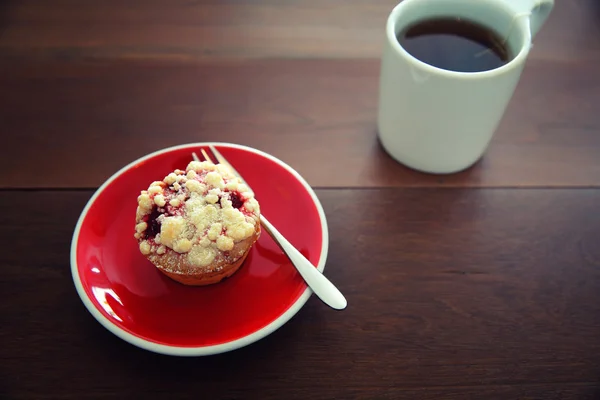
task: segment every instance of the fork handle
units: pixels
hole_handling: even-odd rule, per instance
[[[261,223],[278,245],[286,254],[307,284],[312,290],[321,300],[332,308],[340,310],[346,308],[347,301],[341,292],[305,257],[262,215],[260,215]]]

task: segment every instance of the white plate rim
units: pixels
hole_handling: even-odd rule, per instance
[[[125,172],[137,164],[146,160],[168,152],[184,149],[196,150],[201,147],[213,146],[234,148],[254,153],[275,162],[286,170],[301,183],[311,197],[318,213],[322,229],[322,242],[321,255],[317,267],[318,271],[323,272],[327,258],[329,245],[328,225],[323,208],[314,190],[298,172],[281,160],[267,153],[249,146],[224,142],[197,142],[168,147],[148,154],[128,164],[112,175],[96,190],[83,209],[78,220],[72,237],[70,255],[71,272],[76,290],[85,307],[102,326],[121,339],[142,349],[161,354],[176,356],[207,356],[231,351],[244,347],[269,335],[289,321],[304,305],[312,294],[312,290],[308,287],[286,311],[273,321],[257,331],[238,339],[228,342],[209,346],[189,347],[165,345],[149,341],[125,331],[106,318],[95,306],[86,293],[79,275],[76,255],[80,231],[89,210],[101,193],[115,180]]]

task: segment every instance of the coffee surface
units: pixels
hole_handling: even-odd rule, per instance
[[[441,69],[462,72],[480,72],[498,68],[509,62],[513,56],[500,35],[491,29],[475,22],[460,18],[448,18],[425,19],[412,25],[397,35],[398,42],[405,50],[414,57],[428,64]]]

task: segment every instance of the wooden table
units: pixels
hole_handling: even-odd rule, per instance
[[[395,1],[337,0],[140,1],[7,0],[0,3],[0,130],[1,134],[0,217],[0,398],[13,399],[199,398],[204,399],[599,399],[600,391],[600,2],[593,0],[557,0],[555,11],[538,37],[515,96],[485,158],[470,170],[450,176],[423,175],[396,164],[381,150],[376,137],[376,102],[383,24]],[[96,187],[119,168],[142,155],[170,145],[213,140],[241,143],[270,153],[295,167],[316,190],[328,217],[331,240],[326,273],[348,297],[349,307],[341,313],[328,309],[314,296],[288,324],[259,342],[234,352],[205,358],[174,358],[143,351],[113,336],[90,316],[75,293],[69,266],[70,240],[78,215]]]

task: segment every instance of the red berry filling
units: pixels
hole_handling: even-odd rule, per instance
[[[230,199],[234,208],[239,209],[243,206],[244,202],[241,198],[241,196],[236,192],[230,192]]]
[[[161,230],[161,225],[159,221],[158,222],[158,217],[162,214],[157,207],[154,207],[146,222],[148,226],[145,232],[145,239],[154,238]]]

